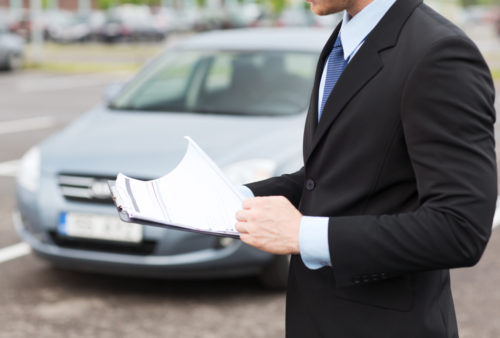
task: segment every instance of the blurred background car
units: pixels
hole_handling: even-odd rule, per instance
[[[53,21],[50,22],[47,27],[47,38],[53,41],[61,43],[82,42],[89,41],[92,37],[92,30],[89,18],[82,16],[74,15],[66,17],[57,23]]]
[[[144,5],[134,5],[129,4],[116,7],[109,10],[103,23],[98,30],[98,39],[102,41],[111,43],[121,41],[161,41],[166,38],[167,32],[163,27],[157,25],[158,22],[153,15],[149,7]]]
[[[311,11],[301,7],[291,7],[285,9],[279,13],[274,13],[269,10],[264,8],[254,20],[248,23],[248,27],[320,27],[332,29],[342,20],[342,13],[325,16],[320,16],[314,15]]]
[[[225,9],[230,23],[232,28],[238,28],[251,27],[254,22],[261,16],[264,11],[262,7],[255,3],[249,3],[245,4],[233,4]]]
[[[282,11],[276,21],[276,25],[280,27],[292,27],[297,26],[302,27],[313,26],[315,23],[315,19],[316,15],[313,14],[312,11],[301,8],[289,8]]]
[[[235,276],[257,275],[265,287],[285,288],[287,279],[288,257],[271,255],[245,245],[241,241],[161,228],[126,224],[121,222],[113,205],[106,182],[120,172],[139,179],[154,179],[172,170],[182,158],[187,146],[182,136],[189,135],[210,155],[236,185],[298,170],[302,164],[302,131],[319,53],[331,31],[316,29],[249,29],[205,33],[186,40],[168,49],[123,87],[117,84],[109,88],[105,105],[96,107],[65,129],[32,149],[22,159],[17,182],[17,203],[19,212],[15,226],[19,234],[39,256],[60,267],[106,273],[173,278],[217,278]]]
[[[29,41],[30,36],[31,32],[31,22],[28,11],[25,9],[18,9],[14,10],[9,10],[7,16],[7,23],[9,31],[18,35],[22,37],[25,41]]]
[[[22,68],[23,64],[24,54],[24,50],[25,42],[23,38],[15,34],[9,32],[9,29],[6,21],[0,17],[0,70],[17,70]]]
[[[27,8],[20,8],[16,9],[8,10],[8,26],[10,31],[19,35],[27,41],[30,41],[34,25],[32,21],[32,13]],[[52,10],[45,10],[38,13],[38,22],[37,26],[42,32],[44,39],[50,39],[49,30],[54,27],[57,27],[69,21],[74,14],[70,11],[50,9]]]
[[[98,41],[108,43],[123,42],[162,41],[171,34],[198,32],[215,30],[254,27],[318,27],[333,28],[340,20],[339,16],[316,17],[304,6],[294,6],[278,9],[268,3],[240,2],[235,1],[222,4],[208,3],[198,5],[178,2],[174,5],[162,2],[161,6],[141,2],[133,4],[110,3],[103,7],[85,7],[83,2],[74,3],[73,6],[47,6],[36,12],[28,8],[14,7],[7,9],[0,8],[0,15],[8,24],[9,30],[23,37],[29,43],[38,31],[42,32],[43,40],[66,44],[76,42]],[[37,37],[35,43],[40,43],[41,38]]]

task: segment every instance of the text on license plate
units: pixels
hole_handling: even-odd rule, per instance
[[[143,238],[143,229],[142,225],[123,222],[116,216],[99,215],[80,213],[61,213],[58,228],[58,233],[65,236],[90,239],[94,239],[136,243],[141,242]]]

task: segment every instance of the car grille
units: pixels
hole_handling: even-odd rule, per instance
[[[58,177],[58,183],[62,194],[66,199],[90,202],[104,204],[111,204],[113,203],[107,182],[116,178],[111,177],[92,177],[79,175],[65,174],[60,174]]]
[[[156,241],[144,240],[140,243],[136,243],[132,244],[126,243],[106,241],[81,239],[77,238],[71,238],[59,235],[52,230],[49,234],[52,241],[59,247],[76,249],[94,251],[125,254],[132,255],[149,255],[154,252],[156,245]]]

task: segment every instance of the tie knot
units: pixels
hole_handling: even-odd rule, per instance
[[[342,47],[342,43],[340,33],[339,33],[333,47],[335,48]]]

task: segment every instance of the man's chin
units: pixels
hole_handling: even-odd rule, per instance
[[[316,15],[321,16],[325,16],[334,14],[342,11],[342,9],[331,9],[323,8],[316,6],[313,4],[312,3],[310,8],[312,12]]]
[[[330,13],[326,11],[318,11],[312,10],[312,11],[315,15],[322,16],[326,16],[334,13]]]

